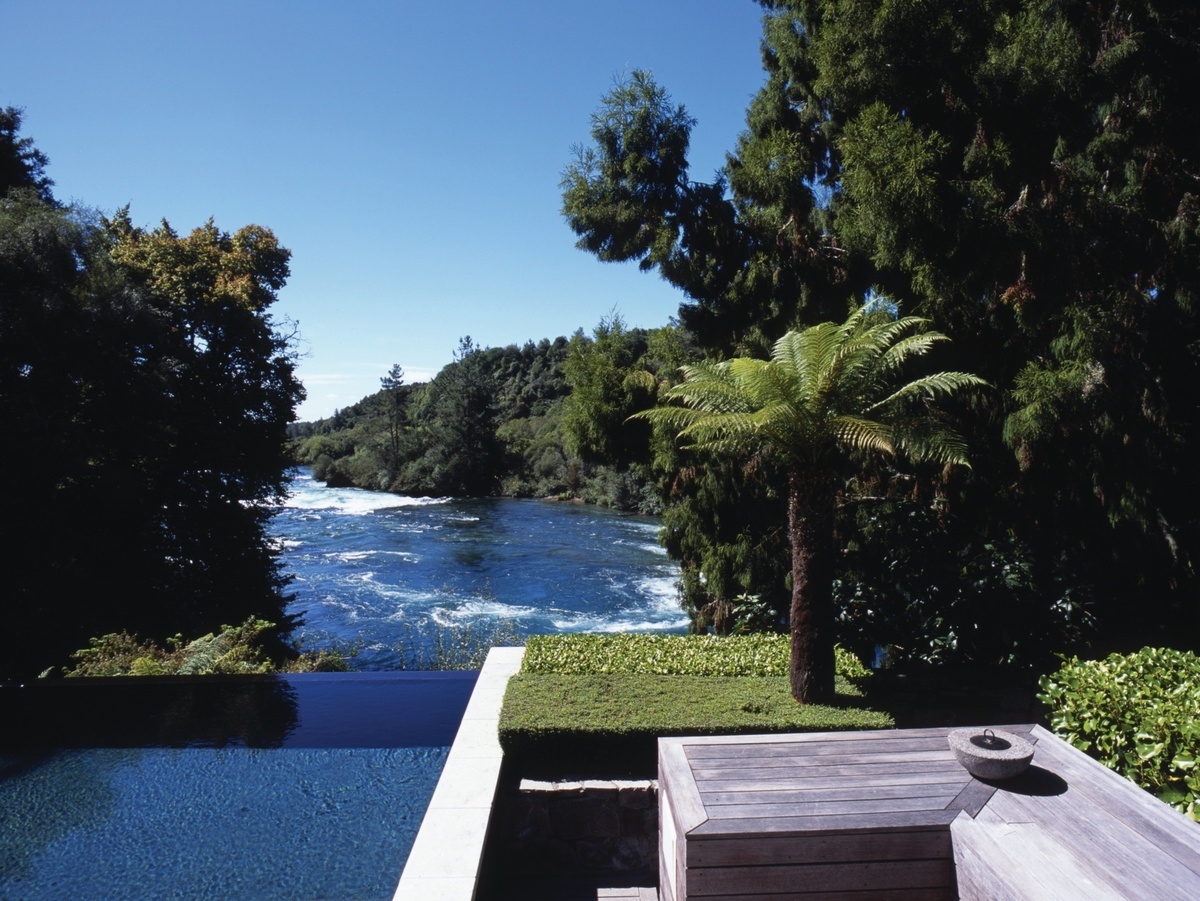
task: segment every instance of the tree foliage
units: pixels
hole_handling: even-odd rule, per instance
[[[330,419],[296,425],[291,429],[296,460],[313,465],[315,477],[329,482],[416,495],[551,495],[567,492],[569,460],[560,431],[562,397],[570,391],[561,370],[569,348],[565,338],[502,348],[481,348],[468,337],[461,340],[453,361],[428,383],[404,384],[396,366],[381,381],[381,391],[341,411]]]
[[[647,461],[648,430],[636,423],[627,422],[630,416],[653,405],[657,386],[653,373],[646,369],[646,333],[630,332],[619,315],[615,314],[602,320],[596,328],[590,341],[578,333],[572,340],[569,354],[564,364],[564,373],[571,390],[565,401],[563,427],[570,447],[585,463],[608,462],[623,468]]]
[[[23,117],[23,110],[12,107],[0,108],[0,199],[14,189],[32,190],[43,202],[53,205],[55,201],[51,191],[54,182],[44,173],[49,161],[47,156],[35,146],[32,138],[19,136]]]
[[[1005,389],[1002,427],[989,437],[990,467],[1014,488],[1001,497],[998,515],[1012,523],[1036,560],[1066,557],[1069,569],[1101,575],[1095,597],[1104,628],[1123,643],[1166,634],[1200,636],[1200,606],[1194,602],[1198,499],[1187,448],[1196,423],[1198,249],[1197,218],[1197,99],[1185,75],[1200,63],[1200,14],[1188,5],[1143,0],[1132,3],[989,3],[967,18],[951,3],[876,5],[858,2],[823,3],[805,25],[821,73],[813,82],[836,112],[840,192],[834,203],[839,234],[902,287],[909,304],[924,304],[987,376]],[[940,49],[930,59],[904,52],[923,35]]]
[[[181,631],[198,634],[254,614],[277,623],[275,652],[293,621],[284,614],[284,582],[265,534],[270,502],[282,492],[286,461],[286,426],[302,393],[287,336],[277,332],[267,311],[287,275],[288,253],[268,230],[253,225],[229,236],[210,223],[181,238],[165,224],[151,231],[133,226],[126,210],[108,220],[82,210],[60,208],[27,188],[10,191],[0,203],[0,416],[7,426],[0,461],[11,482],[0,539],[10,556],[6,598],[5,672],[29,674],[66,659],[91,636],[133,629],[158,641]]]
[[[868,467],[840,484],[838,595],[846,628],[863,629],[854,640],[898,641],[893,658],[1027,660],[1028,637],[1007,633],[1008,649],[981,636],[996,620],[963,596],[963,584],[975,578],[998,603],[1018,598],[1029,633],[1127,650],[1146,642],[1200,643],[1196,563],[1200,547],[1200,502],[1192,462],[1198,421],[1200,233],[1198,99],[1188,80],[1200,63],[1200,10],[1171,1],[985,0],[967,11],[949,0],[883,3],[872,0],[764,0],[762,58],[766,75],[723,170],[707,185],[689,180],[686,154],[692,120],[649,75],[637,71],[604,96],[592,122],[592,141],[563,172],[563,212],[583,248],[603,259],[635,259],[685,291],[680,315],[714,361],[743,351],[757,357],[787,329],[838,318],[877,285],[903,314],[921,313],[954,341],[945,354],[952,365],[978,373],[996,387],[995,400],[964,425],[976,466],[969,477],[929,472],[899,491],[894,474]],[[748,496],[778,501],[784,476],[758,468],[752,474],[659,452],[661,471],[674,467],[665,497],[668,537],[688,535],[682,555],[691,605],[730,608],[737,596],[776,597],[778,572],[751,571],[751,553],[772,535],[739,512]],[[929,577],[946,610],[926,598],[915,618],[907,595]],[[1014,576],[1006,588],[984,574],[1007,567]],[[866,625],[867,598],[886,599]]]
[[[625,424],[626,417],[653,404],[658,381],[691,354],[674,325],[654,330],[628,329],[617,315],[603,319],[590,338],[584,334],[498,348],[481,348],[464,338],[454,359],[428,384],[401,385],[386,376],[381,391],[323,421],[297,424],[291,430],[296,461],[311,464],[318,480],[413,495],[491,495],[571,498],[642,513],[660,512],[649,466],[649,429],[643,424]],[[398,456],[392,453],[397,417],[401,419]]]
[[[947,466],[967,463],[965,442],[926,405],[983,386],[981,379],[961,372],[936,372],[903,381],[904,370],[944,338],[916,317],[893,318],[885,312],[870,314],[864,306],[841,324],[823,323],[786,334],[776,342],[769,360],[740,357],[718,363],[703,363],[684,368],[685,381],[665,391],[665,399],[681,401],[682,406],[661,406],[637,415],[675,431],[682,444],[750,462],[762,457],[775,459],[787,476],[792,589],[789,622],[791,633],[790,683],[793,696],[798,702],[829,701],[834,693],[834,613],[831,593],[835,576],[834,513],[839,462],[849,455],[903,457]]]

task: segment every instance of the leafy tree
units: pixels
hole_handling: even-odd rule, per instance
[[[643,71],[636,70],[606,94],[592,120],[592,147],[576,147],[576,158],[565,170],[561,181],[564,216],[580,238],[578,245],[605,261],[637,261],[643,270],[655,270],[689,297],[680,310],[681,323],[695,333],[703,346],[726,351],[739,347],[755,348],[779,335],[801,315],[811,322],[844,311],[846,269],[840,252],[823,227],[813,184],[822,172],[828,152],[820,130],[809,127],[789,134],[752,106],[750,121],[758,126],[741,139],[741,154],[708,184],[688,178],[687,150],[695,120]]]
[[[793,66],[790,73],[824,98],[839,164],[835,227],[847,246],[869,257],[910,304],[921,303],[990,380],[1004,389],[1004,420],[974,444],[994,476],[996,514],[1016,530],[1043,571],[1066,556],[1069,569],[1092,576],[1108,641],[1121,647],[1147,640],[1200,641],[1200,606],[1195,603],[1200,533],[1192,438],[1198,422],[1200,243],[1196,194],[1200,104],[1188,75],[1200,65],[1200,11],[1194,5],[1144,0],[1125,3],[1017,2],[983,4],[970,18],[948,0],[912,5],[829,0],[820,4],[776,4],[804,32],[809,71]],[[937,47],[934,53],[912,53],[914,46]]]
[[[775,345],[770,360],[742,358],[687,367],[684,382],[665,393],[685,405],[660,407],[639,415],[672,428],[689,445],[752,460],[760,456],[777,458],[786,469],[788,482],[788,526],[792,552],[791,654],[790,678],[793,697],[802,703],[833,698],[834,676],[832,583],[835,574],[834,517],[838,463],[848,453],[863,452],[966,465],[966,447],[960,436],[922,404],[983,385],[981,379],[959,372],[938,372],[896,385],[902,368],[945,337],[925,329],[926,321],[911,317],[871,322],[864,307],[851,315],[844,324],[826,323],[785,334]]]
[[[254,614],[275,622],[273,652],[285,653],[281,640],[294,623],[285,613],[284,580],[265,534],[270,501],[282,493],[286,466],[286,425],[301,394],[288,337],[276,331],[267,311],[287,274],[288,253],[267,229],[251,226],[229,236],[210,223],[183,238],[164,225],[150,232],[133,226],[125,210],[111,220],[48,203],[31,190],[18,190],[0,200],[0,414],[6,425],[6,440],[0,447],[0,468],[14,476],[0,538],[12,558],[4,600],[10,623],[3,654],[3,672],[28,675],[63,660],[90,637],[129,629],[159,640],[179,632],[201,633]]]

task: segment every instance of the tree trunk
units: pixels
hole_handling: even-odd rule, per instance
[[[834,493],[831,475],[823,469],[803,470],[794,468],[789,475],[789,528],[792,551],[792,576],[790,684],[793,697],[799,703],[824,703],[834,699],[834,653],[832,583],[834,572]]]

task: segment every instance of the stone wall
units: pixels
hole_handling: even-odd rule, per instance
[[[514,871],[546,873],[616,873],[642,875],[657,874],[657,786],[655,781],[616,781],[542,782],[523,779],[500,809],[500,821],[492,834],[496,838],[507,867]]]

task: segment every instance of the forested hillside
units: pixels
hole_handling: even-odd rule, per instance
[[[333,485],[347,485],[412,495],[546,497],[583,500],[628,511],[657,512],[660,508],[649,467],[648,426],[626,422],[631,414],[653,405],[658,383],[688,355],[686,335],[672,325],[651,331],[627,328],[615,313],[587,335],[583,333],[500,348],[482,348],[463,337],[452,361],[429,383],[407,384],[398,365],[381,378],[380,391],[322,421],[293,424],[290,430],[295,460],[312,466],[314,477]]]

